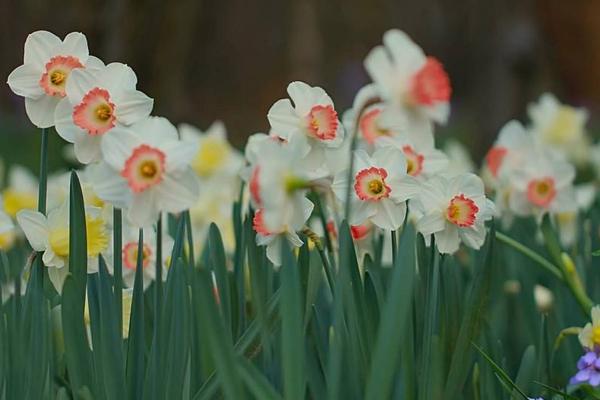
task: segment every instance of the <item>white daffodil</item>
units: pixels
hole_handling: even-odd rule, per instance
[[[574,187],[577,210],[562,212],[556,214],[556,221],[558,225],[561,243],[566,247],[569,247],[576,243],[579,229],[581,225],[578,216],[578,212],[589,210],[596,197],[596,186],[592,183],[580,184]]]
[[[586,133],[585,125],[589,117],[587,110],[580,108],[575,108],[561,103],[551,94],[544,92],[537,103],[533,103],[528,106],[528,114],[532,121],[532,131],[536,139],[542,144],[550,147],[566,155],[572,161],[578,164],[585,162],[589,159],[590,140]]]
[[[428,241],[432,234],[435,238],[435,243],[440,253],[451,254],[457,251],[461,241],[471,248],[479,249],[485,241],[486,231],[485,222],[493,217],[494,209],[494,204],[485,197],[483,182],[479,177],[473,174],[468,173],[449,178],[443,175],[434,177],[424,183],[418,201],[410,204],[415,206],[416,212],[421,216],[417,222],[417,229]]]
[[[453,139],[449,139],[444,142],[442,149],[448,158],[449,162],[446,170],[447,174],[452,175],[474,172],[476,168],[472,159],[466,146],[457,140]]]
[[[126,286],[133,289],[138,256],[138,249],[139,229],[133,226],[125,225],[123,228],[122,248],[120,254],[122,258],[122,276]],[[155,228],[143,228],[143,251],[142,258],[144,291],[156,278],[157,236]],[[166,227],[162,233],[162,261],[161,265],[162,269],[162,279],[165,280],[167,275],[167,264],[170,259],[174,241],[168,234]],[[120,253],[114,254],[112,251],[106,255],[109,271],[113,274],[114,258]]]
[[[55,126],[58,134],[67,141],[74,144],[74,151],[78,161],[85,164],[98,161],[101,157],[101,141],[110,134],[118,134],[119,126],[128,126],[148,117],[153,107],[153,100],[140,91],[136,90],[137,78],[134,72],[129,66],[119,63],[112,63],[97,69],[81,69],[73,71],[66,86],[66,96],[58,103],[55,113]]]
[[[392,137],[381,137],[376,142],[377,148],[389,146],[393,147],[403,152],[406,160],[407,174],[421,181],[440,173],[445,172],[448,164],[448,160],[446,156],[442,151],[435,149],[434,144],[433,135],[430,133],[418,135],[410,135],[405,133]]]
[[[60,100],[66,96],[65,89],[72,71],[82,68],[99,68],[104,64],[98,59],[89,55],[86,38],[82,33],[76,32],[69,33],[63,40],[48,31],[37,31],[32,33],[27,37],[24,48],[24,64],[12,71],[8,78],[8,85],[14,93],[25,98],[25,104],[26,112],[33,124],[41,128],[46,128],[54,125],[54,117],[55,109]]]
[[[13,246],[16,236],[14,223],[8,214],[4,212],[1,206],[2,202],[2,196],[0,196],[0,250],[5,251],[9,249]]]
[[[533,216],[540,218],[547,212],[552,214],[575,211],[577,207],[573,185],[575,170],[573,166],[560,157],[551,152],[539,149],[529,154],[529,159],[525,163],[514,170],[510,175],[513,190],[511,191],[509,201],[510,210],[519,216]]]
[[[103,140],[102,147],[104,162],[93,167],[90,171],[93,188],[98,197],[118,208],[127,209],[127,216],[135,227],[150,226],[155,223],[161,211],[177,213],[189,208],[196,202],[198,195],[198,179],[189,164],[198,150],[195,146],[180,141],[176,129],[166,118],[151,117],[125,129],[117,135],[110,135]]]
[[[225,126],[222,121],[215,121],[204,133],[195,127],[188,124],[180,124],[179,129],[180,137],[183,142],[188,142],[196,146],[198,150],[192,162],[192,167],[203,183],[213,178],[220,180],[238,176],[239,173],[244,165],[244,156],[228,142]]]
[[[249,187],[252,203],[255,209],[263,209],[262,218],[266,227],[270,231],[275,231],[289,220],[298,220],[303,218],[304,203],[307,201],[305,197],[309,188],[313,186],[321,176],[308,170],[306,166],[306,160],[302,158],[302,145],[295,136],[288,142],[280,145],[277,141],[267,141],[263,143],[260,160],[252,168],[249,183]]]
[[[271,229],[267,228],[264,221],[262,209],[257,210],[254,216],[253,223],[253,227],[256,232],[256,243],[260,246],[266,246],[266,253],[269,260],[275,265],[281,265],[281,252],[282,240],[287,240],[290,245],[294,247],[300,247],[304,243],[296,233],[302,229],[312,213],[314,206],[308,199],[303,198],[301,208],[287,220],[282,222],[281,226]]]
[[[397,30],[390,30],[383,35],[383,44],[372,49],[366,58],[364,64],[367,71],[376,85],[381,98],[396,105],[398,109],[404,112],[409,128],[424,131],[431,122],[446,123],[449,115],[449,101],[451,93],[450,81],[441,63],[435,58],[424,54],[423,50],[410,39],[404,32]]]
[[[591,322],[588,322],[580,332],[578,337],[580,342],[583,347],[587,349],[592,351],[596,350],[600,348],[600,305],[595,305],[591,310]]]
[[[36,209],[38,198],[38,183],[36,177],[27,169],[19,165],[15,165],[10,168],[8,179],[8,185],[2,193],[4,211],[14,219],[17,213],[23,209]]]
[[[344,129],[339,119],[332,100],[321,87],[312,87],[305,83],[296,81],[289,84],[287,90],[291,99],[281,99],[274,103],[268,112],[268,120],[275,134],[285,141],[290,141],[293,137],[298,140],[303,157],[306,157],[315,168],[322,166],[326,159],[326,150],[341,146],[344,138]]]
[[[48,270],[49,276],[57,291],[61,292],[63,283],[68,273],[69,241],[69,202],[64,202],[61,206],[50,211],[47,217],[39,212],[31,210],[23,210],[18,213],[17,220],[33,250],[43,253],[42,259]],[[104,222],[101,217],[100,210],[92,207],[85,207],[88,266],[88,272],[92,273],[98,271],[98,255],[107,249],[109,237],[106,231]]]
[[[351,182],[348,182],[348,171],[342,171],[335,176],[332,189],[339,201],[346,202],[348,185],[352,185],[351,193],[352,211],[349,221],[351,225],[360,225],[369,221],[383,229],[392,230],[398,229],[403,223],[406,213],[406,201],[417,196],[419,189],[419,183],[415,178],[407,174],[407,163],[402,151],[392,146],[378,148],[372,156],[361,150],[355,152],[354,168],[356,172]]]

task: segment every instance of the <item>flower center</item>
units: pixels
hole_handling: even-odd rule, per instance
[[[354,183],[355,192],[359,199],[366,201],[379,201],[380,199],[389,197],[391,191],[390,187],[386,185],[385,180],[387,177],[387,172],[384,168],[370,167],[371,168],[364,169],[358,172],[355,178],[355,185]]]
[[[230,153],[230,148],[226,142],[217,138],[211,137],[207,137],[202,142],[198,152],[192,163],[192,167],[199,176],[203,177],[207,177],[215,173],[225,162]]]
[[[493,176],[496,177],[504,159],[508,151],[505,147],[499,146],[493,146],[489,151],[486,156],[486,161],[489,169]]]
[[[425,64],[412,78],[410,93],[410,101],[420,105],[431,106],[438,102],[447,102],[451,94],[451,88],[449,78],[442,65],[435,57],[427,57]]]
[[[86,93],[81,102],[73,108],[73,120],[74,124],[87,131],[89,135],[95,136],[104,134],[115,126],[116,121],[115,110],[115,106],[111,101],[109,93],[107,90],[96,87]]]
[[[416,153],[414,149],[411,146],[407,145],[402,149],[406,159],[407,165],[407,174],[415,177],[421,174],[423,168],[424,158],[423,154]]]
[[[138,242],[128,242],[123,248],[122,255],[124,264],[126,268],[135,270],[137,266],[138,252]],[[145,268],[149,265],[151,260],[152,250],[146,243],[143,244],[142,263],[142,267]]]
[[[104,225],[104,221],[100,218],[93,218],[86,215],[86,230],[87,252],[88,257],[95,257],[97,256],[108,247],[108,239]],[[55,254],[60,257],[65,258],[69,256],[69,227],[63,226],[50,230],[49,235],[49,244]]]
[[[4,233],[0,234],[0,250],[4,250],[5,251],[10,249],[13,245],[15,241],[16,237],[14,231]]]
[[[390,136],[391,132],[389,130],[381,128],[378,123],[378,119],[382,111],[381,109],[376,108],[367,112],[361,117],[359,125],[360,126],[360,130],[363,136],[368,143],[373,144],[378,137],[385,136]]]
[[[451,200],[446,212],[446,219],[450,222],[460,227],[470,227],[475,223],[476,217],[479,210],[477,206],[473,200],[464,196],[462,193],[453,197]]]
[[[4,211],[9,215],[14,218],[18,212],[23,209],[35,209],[37,206],[37,197],[34,195],[29,193],[16,191],[11,189],[6,189],[3,194],[4,202]]]
[[[308,130],[311,136],[320,140],[332,140],[336,138],[338,123],[337,113],[334,109],[332,105],[315,105],[310,111],[307,117],[308,119]]]
[[[129,186],[133,192],[140,193],[156,185],[162,181],[164,173],[166,156],[162,151],[144,144],[134,149],[131,155],[127,160],[121,174],[127,181]]]
[[[539,207],[548,207],[553,200],[556,196],[556,191],[555,186],[554,179],[550,177],[545,177],[538,179],[534,179],[529,182],[527,189],[527,197],[530,202],[535,205]]]
[[[45,70],[40,79],[39,84],[43,89],[47,95],[63,97],[66,95],[65,90],[67,79],[73,69],[83,67],[83,65],[78,58],[71,56],[54,56],[45,64]]]

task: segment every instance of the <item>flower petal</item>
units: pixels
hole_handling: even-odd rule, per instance
[[[17,220],[26,237],[32,248],[36,251],[44,251],[48,245],[48,234],[47,219],[42,213],[31,210],[22,210],[17,213]]]
[[[153,108],[154,100],[143,93],[139,91],[128,91],[120,94],[119,98],[115,98],[115,102],[116,106],[115,115],[118,120],[125,125],[129,125],[141,120],[149,116]]]
[[[24,54],[24,64],[29,64],[43,72],[45,65],[53,55],[53,50],[61,44],[60,38],[52,33],[47,31],[37,31],[30,34],[25,41]]]
[[[30,64],[24,64],[12,71],[8,77],[7,82],[12,91],[17,95],[29,98],[37,99],[45,94],[39,82],[42,72],[36,69]]]
[[[56,107],[61,98],[57,97],[44,95],[36,99],[29,98],[25,98],[25,107],[27,115],[34,125],[40,128],[48,128],[54,125],[54,115]]]

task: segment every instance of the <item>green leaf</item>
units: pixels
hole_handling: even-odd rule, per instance
[[[516,385],[505,371],[497,364],[493,360],[490,356],[489,356],[479,347],[473,343],[472,344],[483,357],[490,365],[493,369],[500,382],[508,388],[506,389],[512,390],[522,397],[524,400],[529,400],[529,397]]]
[[[278,400],[283,398],[280,395],[261,372],[250,362],[245,357],[237,355],[236,360],[236,368],[242,380],[245,384],[249,391],[255,399],[268,400]]]
[[[287,244],[283,241],[282,254],[283,265],[281,273],[282,285],[282,299],[280,307],[282,318],[282,354],[284,390],[284,398],[292,400],[299,400],[305,398],[305,379],[304,370],[305,366],[304,359],[305,346],[302,322],[303,318],[299,276],[296,262]]]
[[[87,251],[85,211],[81,189],[76,173],[72,171],[71,178],[69,232],[69,273],[64,283],[62,297],[62,320],[63,324],[66,362],[72,389],[76,392],[85,388],[92,388],[93,380],[92,361],[84,321],[84,313],[85,293],[87,274]]]
[[[135,275],[133,293],[128,340],[127,365],[126,371],[127,383],[127,387],[129,398],[141,399],[144,398],[145,347],[144,305],[143,292],[143,230],[139,229],[138,256]]]
[[[415,232],[412,225],[407,225],[401,236],[399,252],[402,256],[397,258],[393,268],[390,286],[386,300],[382,307],[381,318],[376,340],[366,387],[365,398],[374,400],[391,398],[393,386],[393,380],[396,370],[405,331],[398,328],[405,326],[409,318],[412,305],[413,286],[415,267]]]

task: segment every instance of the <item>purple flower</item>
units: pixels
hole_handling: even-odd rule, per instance
[[[599,355],[592,351],[588,352],[580,358],[577,364],[578,372],[571,378],[570,383],[573,384],[578,384],[587,383],[592,386],[596,386],[600,385],[600,359]]]

